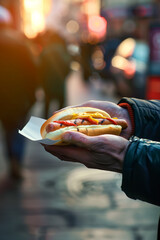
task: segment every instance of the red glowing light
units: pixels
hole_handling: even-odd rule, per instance
[[[88,22],[88,28],[90,32],[93,32],[98,34],[103,35],[106,33],[107,22],[106,19],[100,16],[90,16]]]

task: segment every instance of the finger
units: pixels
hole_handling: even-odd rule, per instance
[[[112,115],[117,108],[121,109],[120,108],[117,104],[116,104],[112,102],[107,101],[103,101],[95,100],[97,101],[93,100],[90,100],[90,101],[83,103],[80,105],[78,106],[83,107],[92,107],[100,109],[106,111],[112,116]]]
[[[45,150],[55,156],[64,161],[77,162],[85,164],[89,161],[89,155],[87,150],[85,149],[73,146],[57,146],[51,145],[53,146],[47,145],[45,146]]]
[[[91,100],[87,102],[84,102],[84,103],[74,106],[75,107],[91,107],[100,109],[106,111],[106,104],[107,106],[106,101]]]
[[[69,108],[84,107],[91,107],[98,108],[104,110],[106,109],[106,105],[105,107],[106,103],[103,101],[92,100],[79,104],[75,105],[71,105],[63,108],[54,112],[54,114],[67,109]]]
[[[68,144],[72,144],[83,148],[88,149],[90,145],[90,137],[89,137],[86,135],[81,133],[69,131],[65,132],[62,136],[62,141]]]
[[[74,105],[70,105],[60,109],[53,112],[53,114],[57,113],[70,108],[85,107],[94,107],[94,102],[95,101],[87,101],[89,102],[85,102],[80,104]],[[93,102],[93,103],[89,103],[92,102]]]
[[[47,152],[55,156],[61,160],[63,160],[67,161],[67,160],[69,157],[69,153],[70,155],[69,151],[68,154],[65,154],[65,147],[59,146],[49,145],[45,145],[44,147]],[[70,151],[72,151],[71,149]]]

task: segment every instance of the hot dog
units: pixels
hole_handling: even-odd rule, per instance
[[[78,107],[74,108],[67,108],[55,114],[46,121],[45,122],[41,127],[41,134],[42,138],[48,138],[54,140],[59,140],[58,144],[62,144],[61,139],[62,134],[66,131],[77,131],[85,134],[89,136],[95,136],[105,134],[109,134],[120,135],[122,129],[124,129],[127,127],[127,123],[124,119],[112,118],[111,117],[108,113],[102,110],[97,108],[87,107]]]

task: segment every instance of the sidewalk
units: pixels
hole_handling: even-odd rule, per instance
[[[135,201],[127,198],[121,190],[121,175],[109,172],[90,169],[78,164],[62,162],[44,151],[43,147],[39,144],[27,140],[24,161],[24,181],[18,186],[14,187],[0,195],[0,240],[156,240],[156,236],[159,213],[159,208],[149,204],[139,201]],[[104,97],[95,89],[87,89],[78,78],[74,79],[74,75],[69,81],[74,89],[67,99],[67,105],[74,104],[90,99],[97,99],[102,100]],[[41,115],[43,104],[37,102],[32,112],[37,116]],[[5,169],[5,162],[1,146],[0,151],[2,158],[0,164]],[[2,147],[3,139],[0,139]],[[71,89],[68,85],[66,89]]]

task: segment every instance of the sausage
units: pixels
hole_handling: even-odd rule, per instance
[[[49,123],[46,127],[46,131],[47,133],[57,130],[61,128],[64,128],[70,124],[73,125],[73,124],[77,126],[84,125],[91,125],[93,124],[89,121],[84,119],[76,119],[72,120],[68,120],[65,122],[69,123],[67,124],[64,123],[65,121],[57,121],[56,123],[56,121]],[[99,124],[101,125],[105,125],[112,124],[121,125],[123,130],[124,129],[127,127],[127,122],[123,119],[115,119],[111,120],[107,119],[95,119],[98,120],[98,126]]]

